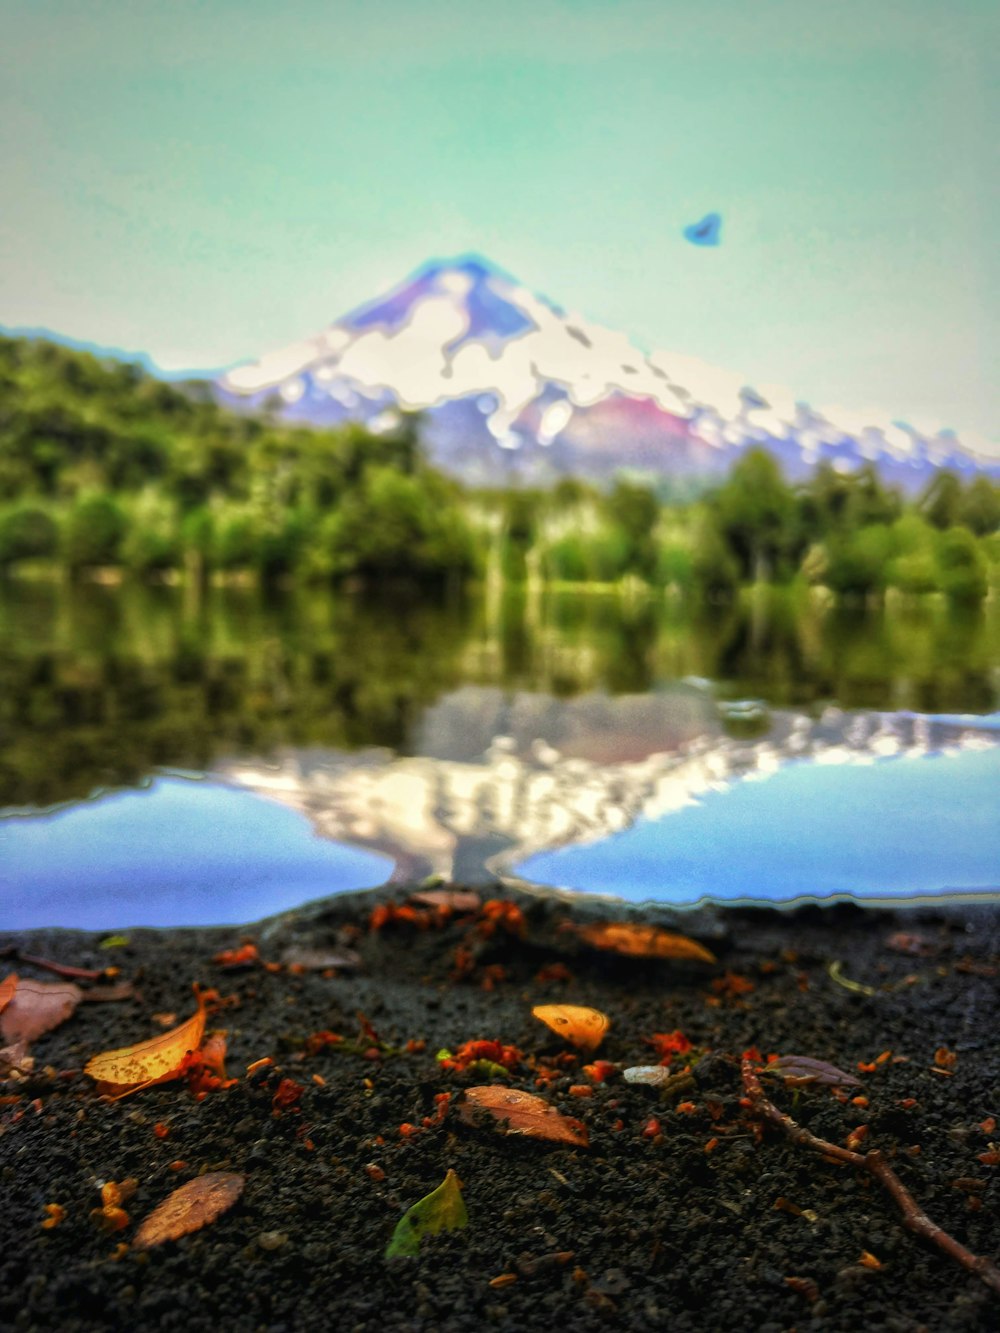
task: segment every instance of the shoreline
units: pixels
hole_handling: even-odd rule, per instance
[[[392,885],[340,895],[242,927],[137,928],[117,949],[100,948],[109,933],[52,929],[0,934],[0,945],[96,970],[113,963],[140,994],[122,1003],[87,1004],[33,1044],[37,1072],[19,1103],[0,1104],[0,1174],[8,1201],[0,1217],[0,1328],[291,1329],[337,1320],[350,1329],[605,1328],[888,1330],[989,1329],[998,1300],[985,1284],[907,1231],[891,1200],[861,1173],[829,1164],[755,1121],[743,1101],[738,1058],[747,1049],[826,1060],[863,1081],[840,1101],[828,1088],[767,1087],[775,1102],[820,1136],[838,1144],[862,1126],[933,1220],[974,1251],[995,1260],[1000,1191],[985,1124],[1000,1114],[1000,1053],[995,1039],[1000,903],[676,909],[502,886],[493,891],[522,914],[523,934],[469,911],[371,925],[374,907],[404,905],[417,886]],[[93,1054],[150,1037],[158,1014],[189,1015],[193,982],[240,998],[211,1021],[228,1029],[227,1073],[238,1082],[197,1101],[181,1080],[108,1103],[79,1070]],[[540,1144],[465,1123],[458,1113],[465,1087],[501,1079],[443,1068],[436,1054],[474,1039],[507,1042],[523,1056],[502,1083],[541,1095],[588,1128],[589,1148]],[[172,1190],[206,1170],[238,1171],[247,1181],[241,1202],[201,1231],[142,1253],[129,1244],[138,1224]],[[462,1182],[469,1226],[425,1239],[416,1257],[386,1260],[383,1252],[403,1211],[439,1184],[451,1168]],[[680,932],[714,952],[718,962],[624,957],[586,945],[580,930],[609,919]],[[597,1057],[615,1068],[601,1083],[583,1073],[587,1059],[544,1031],[530,1011],[536,1002],[592,1005],[612,1022]],[[683,1033],[696,1049],[679,1094],[624,1082],[622,1068],[651,1062],[653,1034]],[[98,1181],[137,1179],[126,1229],[110,1237],[95,1227]],[[281,960],[289,949],[353,950],[359,966],[297,972]],[[351,1048],[361,1012],[387,1049],[371,1059]],[[252,937],[260,960],[229,970],[212,959]],[[278,1077],[302,1086],[298,1110],[274,1115]],[[8,958],[2,971],[51,980],[51,975]],[[42,1230],[47,1202],[66,1210],[60,1225]],[[343,1036],[342,1049],[309,1038],[325,1032]],[[439,1123],[432,1112],[446,1092],[448,1112]],[[942,1050],[955,1058],[950,1070],[935,1067]]]

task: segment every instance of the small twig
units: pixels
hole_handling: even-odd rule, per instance
[[[5,947],[0,953],[0,957],[10,957],[16,960],[51,972],[66,979],[81,980],[97,980],[105,976],[105,969],[89,969],[63,964],[22,951],[15,945]]]
[[[862,1155],[819,1138],[779,1110],[766,1096],[752,1062],[744,1058],[741,1066],[744,1089],[757,1113],[778,1126],[795,1142],[808,1147],[828,1158],[867,1171],[885,1187],[900,1208],[904,1226],[937,1246],[996,1292],[1000,1294],[1000,1268],[987,1258],[975,1255],[931,1220],[921,1208],[878,1150]]]

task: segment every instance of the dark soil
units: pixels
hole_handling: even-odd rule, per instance
[[[502,928],[484,938],[476,918],[456,916],[443,925],[368,927],[374,903],[406,898],[402,890],[339,898],[244,929],[130,931],[127,946],[102,951],[102,936],[56,930],[0,937],[0,943],[83,967],[118,966],[138,983],[137,1000],[80,1006],[68,1022],[35,1042],[36,1075],[0,1092],[23,1100],[0,1105],[0,1327],[20,1330],[549,1329],[794,1330],[985,1330],[1000,1327],[1000,1299],[981,1280],[903,1228],[896,1205],[866,1173],[831,1163],[767,1126],[762,1133],[742,1101],[738,1056],[746,1049],[818,1057],[849,1071],[893,1052],[840,1101],[827,1086],[793,1091],[768,1078],[772,1099],[820,1136],[839,1144],[861,1124],[932,1218],[976,1253],[998,1258],[1000,1193],[988,1119],[1000,1116],[1000,1056],[996,1006],[1000,907],[884,911],[842,907],[687,916],[509,892],[526,914],[525,939]],[[511,1085],[535,1092],[540,1069],[566,1049],[529,1012],[541,1001],[595,1005],[612,1019],[598,1056],[622,1066],[656,1062],[648,1037],[678,1029],[707,1053],[672,1099],[614,1075],[580,1098],[585,1056],[563,1066],[544,1094],[589,1128],[589,1149],[551,1146],[461,1122],[454,1107],[461,1088],[488,1078],[442,1070],[435,1053],[474,1038],[500,1038],[536,1060],[513,1073]],[[193,981],[240,999],[209,1022],[229,1030],[229,1070],[240,1082],[197,1101],[182,1081],[160,1085],[115,1102],[99,1099],[81,1067],[91,1055],[154,1035],[157,1012],[193,1013]],[[208,1169],[246,1173],[243,1199],[204,1230],[143,1254],[120,1244],[172,1189]],[[718,965],[624,959],[585,947],[566,923],[599,919],[653,920],[699,938],[718,954]],[[425,1238],[418,1257],[386,1260],[383,1252],[403,1211],[439,1184],[452,1167],[464,1184],[468,1228]],[[250,936],[270,962],[292,944],[357,948],[362,966],[335,974],[218,966],[212,956]],[[102,1181],[138,1178],[127,1229],[104,1235],[91,1219]],[[357,1039],[360,1010],[394,1052],[376,1059],[332,1045],[308,1055],[306,1038],[323,1029]],[[272,1113],[279,1078],[302,1082],[301,1112]],[[446,1119],[423,1128],[443,1090],[454,1094]],[[61,1225],[43,1230],[47,1202],[66,1209]],[[570,969],[570,979],[538,979],[553,962]],[[246,1065],[269,1055],[277,1064],[246,1076]],[[867,994],[829,975],[834,962]],[[48,975],[18,962],[20,976]],[[867,1250],[882,1266],[859,1263]]]

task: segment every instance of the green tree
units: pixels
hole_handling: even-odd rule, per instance
[[[806,546],[799,521],[795,496],[784,480],[779,465],[767,451],[753,447],[744,453],[734,466],[727,480],[711,500],[709,507],[719,532],[735,558],[741,579],[748,582],[769,580],[790,573]]]
[[[69,568],[74,571],[89,567],[117,564],[120,557],[122,542],[126,532],[126,520],[120,505],[109,495],[93,494],[78,499],[69,510],[62,532],[63,555]]]
[[[56,523],[46,511],[29,504],[25,504],[8,511],[0,517],[0,567],[6,568],[23,560],[52,558],[58,551],[59,533]]]
[[[653,533],[660,514],[660,506],[653,492],[646,487],[619,478],[608,496],[604,507],[610,522],[620,532],[623,549],[623,572],[633,573],[651,581],[656,576],[657,548]]]
[[[828,544],[828,564],[825,577],[827,585],[838,594],[845,596],[865,596],[883,591],[887,583],[889,562],[893,552],[893,540],[891,530],[883,523],[851,531]]]
[[[985,476],[980,475],[973,479],[966,489],[959,506],[959,521],[976,535],[982,537],[1000,531],[1000,486]]]
[[[953,473],[943,470],[937,472],[925,488],[918,500],[917,507],[919,512],[935,527],[941,530],[954,526],[960,521],[963,502],[963,489],[961,479]]]
[[[971,531],[964,527],[954,525],[941,533],[938,548],[938,562],[940,570],[940,586],[947,596],[955,602],[976,602],[982,600],[987,590],[987,566],[985,557],[979,548]]]

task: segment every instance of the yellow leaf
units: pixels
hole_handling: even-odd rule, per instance
[[[716,961],[715,956],[706,948],[688,937],[652,926],[629,923],[604,923],[580,928],[579,933],[582,939],[592,947],[634,957],[690,959],[712,963]]]
[[[105,1052],[91,1058],[83,1071],[96,1080],[115,1096],[123,1096],[144,1087],[181,1076],[185,1072],[187,1056],[199,1048],[205,1029],[208,994],[199,993],[197,997],[198,1009],[193,1016],[172,1030],[134,1045]]]
[[[607,1015],[591,1007],[563,1004],[533,1006],[532,1014],[557,1034],[576,1047],[591,1052],[597,1049],[611,1025]]]

